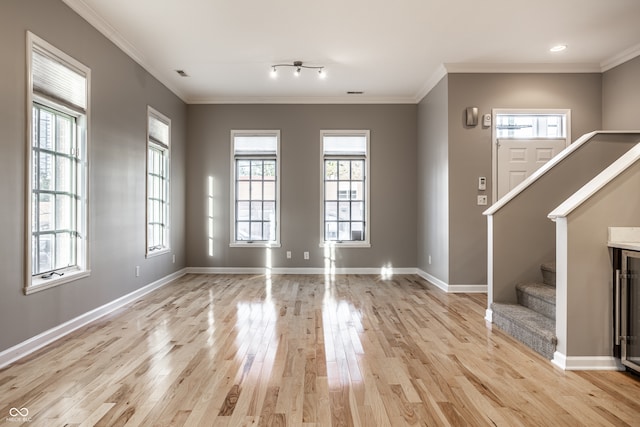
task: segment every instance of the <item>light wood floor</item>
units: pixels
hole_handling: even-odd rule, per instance
[[[416,276],[395,276],[389,281],[377,276],[310,276],[188,275],[121,310],[0,371],[0,425],[18,425],[8,416],[12,408],[28,408],[30,426],[233,426],[465,426],[640,426],[640,378],[622,372],[565,372],[483,321],[487,296],[479,294],[446,294]]]

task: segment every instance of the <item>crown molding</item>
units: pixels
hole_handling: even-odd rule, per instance
[[[416,94],[414,98],[414,103],[420,103],[425,96],[448,74],[444,64],[440,64],[437,68],[431,75],[427,81],[422,87]]]
[[[325,97],[321,96],[297,97],[236,97],[232,96],[226,97],[196,98],[184,100],[189,104],[416,104],[415,97],[382,97],[355,95],[347,96],[329,96]]]
[[[444,66],[448,73],[600,73],[601,69],[600,64],[578,63],[445,63]]]
[[[618,54],[611,57],[604,61],[600,63],[601,72],[605,72],[615,67],[631,60],[636,57],[640,56],[640,43],[623,51]]]
[[[161,75],[146,59],[143,54],[139,51],[130,43],[112,26],[106,21],[93,9],[82,0],[61,0],[70,8],[113,43],[127,55],[142,67],[161,83],[182,100],[187,103],[185,94],[171,83],[164,80]]]

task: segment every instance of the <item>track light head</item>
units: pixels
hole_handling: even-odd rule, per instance
[[[294,67],[294,76],[299,77],[301,73],[303,68],[306,69],[313,69],[318,70],[318,74],[319,78],[323,79],[326,77],[326,73],[324,70],[324,66],[311,66],[303,65],[303,61],[295,61],[290,64],[275,64],[271,66],[271,77],[275,78],[277,73],[277,67]]]

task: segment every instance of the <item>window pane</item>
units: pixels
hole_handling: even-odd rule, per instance
[[[338,200],[338,183],[335,181],[327,181],[329,182],[325,182],[325,200]]]
[[[256,240],[258,241],[263,240],[262,235],[262,222],[252,222],[251,225],[251,240]]]
[[[364,218],[364,203],[362,202],[352,202],[351,205],[351,220],[363,220]]]
[[[338,170],[340,180],[349,180],[350,178],[350,161],[339,161],[339,168],[338,166],[339,172]]]
[[[276,179],[276,162],[274,161],[264,161],[264,179],[267,180],[271,181]]]
[[[248,180],[250,175],[250,161],[240,160],[238,160],[236,164],[236,168],[237,178],[239,180]]]
[[[68,157],[56,156],[56,190],[63,192],[72,192],[71,183],[72,161]]]
[[[251,240],[250,239],[249,222],[242,222],[238,221],[236,225],[236,240],[241,241]]]
[[[39,145],[41,149],[53,150],[54,148],[53,132],[54,120],[55,120],[54,115],[50,112],[44,109],[40,109],[38,134],[39,138]]]
[[[38,257],[39,259],[38,272],[44,272],[53,270],[53,251],[52,253],[54,247],[53,242],[53,235],[49,234],[39,235],[38,248]]]
[[[251,184],[251,200],[261,200],[263,196],[262,187],[262,181],[252,181]]]
[[[262,180],[262,175],[263,171],[262,166],[262,162],[260,161],[252,161],[251,164],[251,179],[254,180]]]
[[[56,207],[56,230],[71,230],[71,220],[72,200],[70,196],[66,195],[57,195],[55,207]]]
[[[351,240],[358,241],[364,240],[364,224],[361,222],[352,222],[351,225]]]
[[[364,178],[364,161],[362,160],[355,160],[351,162],[351,179],[354,180],[363,180]]]
[[[340,181],[339,183],[338,198],[340,200],[349,200],[351,197],[351,185],[349,181]]]
[[[53,197],[49,194],[39,194],[39,204],[38,208],[39,216],[39,231],[44,231],[53,230],[54,222],[54,206]]]
[[[259,221],[263,219],[262,212],[262,202],[258,202],[252,201],[251,204],[251,220],[254,221]]]
[[[338,162],[334,160],[329,160],[325,161],[325,179],[328,180],[337,180],[338,178]]]
[[[347,222],[340,222],[338,225],[339,229],[338,230],[338,240],[345,241],[349,241],[351,240],[350,229],[350,224]]]
[[[333,221],[337,220],[338,214],[337,215],[338,207],[338,203],[336,202],[325,202],[325,221]]]
[[[275,203],[274,201],[268,202],[270,201],[267,201],[263,203],[263,216],[264,220],[269,220],[267,221],[275,222],[275,216],[276,212],[275,207]]]
[[[276,198],[276,185],[275,181],[265,181],[263,185],[264,188],[263,197],[264,200],[275,200]]]
[[[249,200],[250,198],[250,182],[248,181],[237,182],[237,192],[236,196],[237,200]]]
[[[39,190],[53,190],[54,180],[54,156],[51,154],[40,152],[39,155]]]
[[[351,191],[350,189],[351,200],[364,200],[364,186],[363,182],[351,182]]]
[[[69,117],[57,116],[57,146],[56,150],[57,152],[69,155],[71,154],[72,142],[72,132],[71,121]]]
[[[71,244],[72,239],[71,238],[70,233],[59,233],[55,235],[56,249],[56,262],[55,269],[63,268],[67,267],[71,265],[71,255],[72,251]]]
[[[325,225],[325,240],[329,241],[333,240],[337,240],[338,236],[338,226],[337,222],[326,222]]]
[[[498,114],[496,117],[497,138],[565,138],[565,114]]]
[[[348,202],[339,202],[339,220],[349,220],[350,218],[350,203]]]
[[[275,240],[275,228],[273,223],[267,221],[263,223],[263,236],[264,240],[268,241],[272,241]]]
[[[237,209],[236,216],[238,220],[249,220],[250,216],[250,203],[248,202],[238,202],[237,205]]]

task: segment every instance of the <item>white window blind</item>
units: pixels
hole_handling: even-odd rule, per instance
[[[33,92],[52,99],[74,109],[85,112],[87,108],[87,78],[85,74],[70,67],[68,63],[63,63],[54,56],[41,50],[38,46],[34,46],[32,53],[32,70]]]

